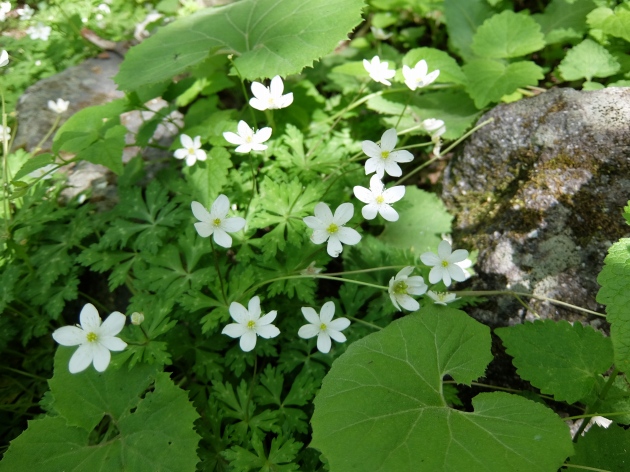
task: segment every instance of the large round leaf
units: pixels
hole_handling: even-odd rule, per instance
[[[224,7],[210,8],[176,21],[129,51],[115,80],[123,90],[135,90],[147,84],[168,79],[199,63],[212,54],[234,54],[235,64],[243,78],[250,80],[263,77],[282,76],[297,73],[334,49],[361,20],[362,0],[243,0]]]
[[[443,377],[448,374],[457,382],[467,384],[482,375],[490,358],[490,330],[458,310],[428,306],[417,312],[393,323],[388,327],[355,343],[335,362],[315,400],[312,446],[322,450],[334,472],[371,470],[403,472],[420,471],[501,471],[555,471],[573,451],[569,430],[562,420],[546,407],[518,396],[499,392],[481,394],[473,399],[474,413],[458,411],[448,407],[442,391]]]

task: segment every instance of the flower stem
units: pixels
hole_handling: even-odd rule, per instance
[[[345,317],[353,321],[367,326],[377,330],[382,330],[383,328],[379,326],[363,320],[347,315]]]
[[[227,300],[226,293],[224,289],[224,285],[218,262],[218,256],[212,239],[210,240],[214,258],[215,266],[220,283],[221,292],[225,303],[227,304]]]
[[[612,373],[608,378],[606,383],[599,394],[595,402],[586,409],[585,414],[586,415],[590,414],[592,410],[593,411],[597,412],[597,408],[605,398],[608,392],[612,386],[616,378],[620,371],[615,367]],[[586,427],[589,421],[583,420],[578,430],[575,434],[573,438],[573,442],[577,442],[578,439]],[[597,414],[594,416],[602,416]]]

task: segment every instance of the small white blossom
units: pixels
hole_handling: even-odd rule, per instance
[[[52,335],[55,341],[64,346],[79,346],[72,356],[69,363],[69,371],[74,374],[83,371],[92,363],[98,372],[106,371],[111,359],[111,351],[123,351],[128,344],[115,336],[124,328],[126,318],[121,312],[113,312],[101,325],[101,319],[96,308],[88,303],[83,308],[80,314],[80,326],[67,326],[56,329]]]
[[[238,145],[234,152],[243,153],[247,153],[253,151],[261,151],[266,150],[268,146],[263,144],[265,142],[270,138],[272,131],[271,127],[266,127],[254,132],[245,121],[241,120],[238,124],[238,134],[231,132],[224,132],[223,136],[229,143]]]
[[[310,323],[301,327],[298,332],[299,338],[309,339],[317,335],[317,349],[323,353],[328,353],[331,348],[331,338],[336,341],[342,343],[346,341],[346,337],[341,331],[345,329],[350,325],[350,321],[344,317],[333,320],[335,309],[334,302],[330,301],[323,304],[319,315],[312,307],[302,307],[301,310],[305,318]]]
[[[449,303],[458,299],[455,294],[446,292],[440,292],[428,291],[427,294],[434,302],[434,304],[446,306]]]
[[[251,86],[251,90],[254,97],[250,99],[249,104],[255,109],[263,111],[269,109],[279,109],[287,107],[293,102],[293,93],[290,93],[283,95],[284,87],[283,81],[280,76],[276,76],[271,80],[270,87],[266,87],[261,83],[257,82],[253,82]]]
[[[10,12],[12,8],[11,3],[9,2],[0,2],[0,21],[5,21],[6,17],[6,13]]]
[[[132,324],[137,326],[141,324],[144,320],[144,314],[140,312],[135,312],[130,315],[131,322]]]
[[[444,240],[439,243],[437,253],[429,252],[423,253],[420,257],[423,263],[432,268],[429,274],[429,282],[432,284],[438,283],[441,279],[447,287],[451,284],[451,279],[460,282],[465,280],[466,276],[463,269],[457,263],[465,260],[469,254],[467,250],[459,249],[453,252],[452,251],[451,245],[448,241]]]
[[[232,302],[229,308],[229,312],[232,318],[236,322],[225,326],[221,333],[233,338],[240,337],[240,347],[244,352],[248,352],[254,349],[258,336],[268,339],[278,336],[280,332],[278,328],[272,324],[277,315],[277,311],[272,311],[261,317],[260,299],[257,295],[248,302],[248,310],[238,302]]]
[[[370,77],[375,81],[383,84],[389,86],[391,85],[391,81],[387,80],[393,78],[395,74],[395,70],[388,70],[388,61],[381,62],[379,56],[374,56],[371,61],[363,60],[363,64]]]
[[[422,88],[434,82],[439,75],[440,71],[437,69],[430,73],[428,73],[428,66],[425,60],[420,60],[413,68],[403,65],[402,72],[405,80],[405,84],[413,91],[417,88]]]
[[[601,416],[595,416],[593,417],[592,417],[591,421],[599,426],[604,428],[608,428],[613,422],[613,421]]]
[[[232,239],[229,233],[240,231],[246,224],[245,219],[238,217],[226,218],[229,210],[229,199],[221,193],[213,203],[209,213],[201,203],[194,201],[191,204],[193,215],[200,221],[194,224],[198,234],[202,237],[207,237],[213,235],[214,242],[225,248],[231,247],[232,243]]]
[[[306,275],[311,276],[321,273],[323,270],[323,268],[319,268],[315,266],[315,261],[312,261],[307,268],[304,269],[300,271],[301,276],[302,275]]]
[[[16,10],[21,20],[25,21],[31,19],[34,13],[34,9],[33,9],[28,5],[24,5],[24,7]]]
[[[6,141],[6,142],[10,141],[11,137],[11,128],[7,126],[8,127],[4,127],[4,126],[0,124],[0,143]]]
[[[175,151],[174,156],[177,159],[185,159],[186,164],[190,166],[194,165],[197,160],[205,161],[207,157],[206,152],[201,147],[201,137],[197,136],[193,139],[189,136],[185,134],[181,134],[180,140],[183,147]]]
[[[6,50],[2,50],[2,51],[0,54],[0,67],[2,67],[6,66],[9,62],[9,58],[8,54]]]
[[[27,28],[26,32],[32,40],[40,39],[44,41],[48,41],[51,31],[51,26],[46,26],[40,22],[35,26],[31,26]]]
[[[48,101],[48,108],[54,112],[60,114],[64,113],[68,108],[69,102],[62,99],[63,98],[58,98],[56,102],[51,100]]]
[[[110,7],[106,4],[102,3],[104,4],[100,4],[97,6],[97,10],[107,14],[111,13]]]
[[[385,33],[384,29],[372,26],[370,28],[375,38],[382,41],[388,40],[391,36],[392,37],[393,33]]]
[[[401,307],[413,312],[420,308],[420,304],[414,299],[410,295],[418,296],[424,294],[428,288],[424,281],[423,277],[419,276],[408,277],[414,269],[411,265],[400,270],[396,276],[390,279],[388,291],[392,302],[397,309],[401,312]]]
[[[353,245],[358,244],[361,239],[361,235],[355,230],[344,226],[352,217],[354,213],[354,206],[350,203],[342,203],[336,210],[334,216],[327,204],[320,202],[315,206],[314,213],[315,216],[308,216],[303,219],[304,223],[309,227],[314,230],[310,239],[315,244],[321,244],[328,241],[327,250],[328,254],[332,257],[338,257],[343,250],[342,244]]]
[[[384,185],[378,175],[373,175],[370,180],[370,189],[359,186],[355,186],[353,190],[357,199],[367,204],[362,209],[362,214],[365,219],[370,220],[374,219],[378,212],[386,221],[397,221],[399,217],[398,213],[392,208],[390,204],[398,201],[403,198],[405,191],[405,186],[396,186],[384,191]]]
[[[397,134],[396,129],[392,128],[385,131],[382,137],[380,146],[374,142],[368,140],[362,141],[362,150],[369,158],[365,163],[365,175],[375,172],[378,177],[382,179],[385,173],[394,177],[399,177],[403,174],[398,162],[404,163],[413,161],[414,157],[409,151],[405,150],[393,151],[397,142]]]
[[[443,120],[430,118],[424,120],[421,124],[423,129],[427,131],[431,136],[432,139],[435,140],[445,133],[446,129],[445,125]]]

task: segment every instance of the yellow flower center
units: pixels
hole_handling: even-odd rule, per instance
[[[382,204],[384,201],[384,199],[382,195],[380,195],[375,199],[378,204]]]
[[[195,155],[196,151],[196,149],[191,147],[192,148],[188,148],[188,154],[193,155]]]
[[[320,327],[320,331],[325,331],[327,329],[327,325],[325,323],[321,323]]]
[[[253,320],[249,320],[247,324],[247,328],[251,330],[255,329],[256,325],[256,322]]]
[[[98,336],[97,334],[93,332],[89,332],[86,337],[88,342],[95,342],[98,340]]]
[[[398,295],[407,294],[407,290],[408,288],[407,284],[403,281],[399,281],[394,284],[393,292]]]
[[[383,159],[387,159],[389,156],[390,152],[388,151],[383,151],[381,152],[381,156]]]
[[[220,226],[221,222],[221,219],[217,218],[216,217],[213,221],[213,225],[216,227]]]
[[[327,232],[330,234],[334,234],[334,233],[338,232],[339,227],[336,224],[332,223],[331,223],[327,229]]]
[[[447,267],[449,266],[449,262],[446,260],[442,260],[441,263],[442,266],[446,268]]]
[[[247,143],[251,143],[253,138],[252,136],[247,136],[245,140]]]

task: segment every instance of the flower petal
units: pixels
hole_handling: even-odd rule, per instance
[[[359,243],[361,239],[361,235],[357,231],[352,228],[344,227],[340,227],[336,233],[336,237],[344,244],[351,245],[355,245]]]
[[[107,349],[111,351],[122,351],[127,347],[127,343],[119,338],[111,336],[106,336],[99,338],[99,343]]]
[[[257,324],[258,327],[269,325],[276,319],[277,315],[277,311],[273,310],[260,318]]]
[[[189,136],[183,133],[180,137],[180,141],[183,147],[187,149],[193,147],[194,147],[194,143],[193,139]]]
[[[382,204],[378,210],[378,211],[383,218],[388,221],[393,222],[397,221],[399,219],[399,215],[398,214],[390,205],[386,204]]]
[[[269,139],[270,139],[272,132],[272,128],[270,127],[266,127],[259,130],[255,133],[254,138],[253,138],[255,142],[260,144],[263,143]]]
[[[452,250],[451,245],[447,240],[443,240],[439,243],[437,253],[440,259],[443,260],[448,259],[451,254]]]
[[[229,307],[229,312],[232,318],[238,323],[243,325],[247,323],[250,319],[249,313],[247,309],[241,304],[237,302],[232,302]]]
[[[182,159],[186,158],[189,154],[187,149],[177,149],[174,153],[174,157],[177,159]]]
[[[372,203],[363,207],[361,211],[362,211],[362,216],[367,220],[372,220],[377,216],[379,209],[378,205],[376,203]]]
[[[312,324],[306,324],[308,325],[304,325],[299,329],[298,334],[298,336],[303,339],[309,339],[319,334],[320,331],[319,326]]]
[[[285,108],[291,105],[293,102],[294,97],[292,92],[291,92],[281,97],[280,104],[278,108]]]
[[[76,326],[65,326],[55,330],[52,335],[54,340],[59,344],[65,346],[73,346],[85,343],[87,341],[86,336],[86,331]]]
[[[370,191],[375,195],[380,195],[383,193],[384,185],[381,180],[377,175],[375,175],[371,177],[370,182]]]
[[[381,148],[386,151],[393,151],[397,142],[397,133],[395,128],[392,128],[385,131],[382,136],[381,141]]]
[[[407,310],[410,311],[415,311],[419,309],[420,307],[419,303],[414,299],[408,295],[400,295],[397,299],[401,306]]]
[[[81,345],[74,353],[70,359],[69,364],[69,372],[73,374],[80,372],[84,370],[92,363],[93,357],[93,348],[92,343]]]
[[[251,98],[249,102],[250,106],[255,109],[262,111],[267,110],[268,106],[268,102],[260,99],[258,98]]]
[[[244,218],[238,217],[230,217],[232,218],[227,218],[221,222],[220,228],[227,232],[235,232],[239,231],[245,227],[246,221]]]
[[[215,228],[214,226],[206,222],[199,222],[194,224],[194,226],[196,230],[201,237],[208,237],[214,232]]]
[[[270,88],[271,95],[275,98],[280,98],[282,95],[284,90],[284,86],[282,78],[278,75],[277,75],[272,78],[272,79],[270,83]]]
[[[368,175],[372,173],[376,172],[376,175],[382,178],[384,173],[384,168],[383,161],[381,157],[375,158],[374,157],[369,159],[365,163],[365,174]]]
[[[254,296],[249,300],[248,305],[249,320],[257,320],[260,318],[261,312],[260,304],[260,300],[259,296]]]
[[[240,338],[239,344],[241,349],[245,352],[249,352],[253,350],[256,344],[257,337],[255,333],[251,330],[247,330]]]
[[[211,221],[211,216],[207,209],[200,203],[194,200],[191,204],[191,208],[194,216],[200,221],[210,223]]]
[[[232,144],[236,144],[238,145],[243,144],[244,140],[240,136],[235,133],[231,132],[225,132],[224,131],[223,136],[225,140]]]
[[[226,248],[230,248],[232,245],[232,238],[230,235],[220,228],[215,228],[213,235],[213,239],[215,243],[222,247]]]
[[[428,266],[435,266],[441,264],[441,259],[434,253],[430,252],[426,252],[422,254],[421,254],[420,258],[423,263]]]
[[[364,153],[370,157],[375,158],[382,158],[381,154],[382,150],[380,146],[373,142],[368,140],[362,141],[362,149]]]
[[[213,203],[210,210],[210,220],[217,218],[224,219],[227,214],[229,210],[229,200],[226,195],[220,194]]]
[[[269,89],[260,82],[252,82],[251,87],[252,94],[260,101],[267,102],[269,97],[270,93]],[[251,99],[250,102],[251,105]]]
[[[315,217],[319,219],[323,224],[326,228],[333,220],[333,216],[332,212],[327,204],[323,202],[319,202],[314,209],[314,213]]]
[[[238,133],[243,140],[246,140],[247,137],[252,137],[253,135],[253,129],[249,127],[249,126],[244,120],[240,120],[237,126],[237,129]]]
[[[392,203],[396,202],[400,200],[404,197],[405,193],[405,186],[396,186],[385,190],[382,194],[383,198],[386,203]]]
[[[126,320],[126,316],[121,313],[116,311],[111,313],[105,320],[100,327],[98,331],[98,336],[115,336],[122,331],[125,325]]]
[[[345,335],[338,330],[333,329],[329,329],[327,332],[330,337],[334,340],[341,343],[345,342],[347,339]]]
[[[97,331],[101,324],[101,320],[98,313],[97,309],[91,303],[87,303],[82,309],[80,313],[80,323],[82,328],[86,331]]]
[[[342,317],[335,320],[333,320],[327,325],[330,330],[337,331],[341,331],[345,329],[351,324],[350,320],[344,317]],[[336,340],[334,337],[332,338]]]
[[[406,266],[398,272],[395,278],[397,280],[405,279],[413,272],[414,268],[413,266]]]
[[[245,325],[236,323],[232,323],[225,326],[220,334],[224,334],[232,338],[240,337],[244,335],[249,330]]]
[[[387,173],[389,175],[395,177],[399,177],[402,175],[402,171],[400,167],[396,162],[391,159],[385,159],[387,160],[383,160],[383,171]],[[377,170],[377,174],[378,176],[378,172]]]
[[[331,301],[327,301],[322,307],[320,311],[320,318],[321,322],[328,325],[331,321],[334,316],[335,310],[335,304]]]
[[[461,282],[466,280],[466,275],[463,269],[459,266],[455,264],[450,264],[448,268],[448,272],[451,278],[456,281]]]
[[[354,207],[352,203],[343,203],[336,209],[333,220],[339,226],[343,225],[349,221],[353,217],[354,211]]]
[[[374,199],[373,193],[368,189],[364,187],[359,186],[355,186],[353,189],[354,194],[357,199],[364,203],[373,203]],[[378,176],[374,176],[375,177],[379,178]]]
[[[308,322],[314,325],[318,325],[322,323],[321,322],[319,315],[316,311],[316,310],[311,307],[302,307],[301,310],[303,315]]]
[[[280,334],[280,330],[274,325],[273,324],[269,324],[258,328],[256,332],[260,336],[266,339],[274,338]]]
[[[338,257],[341,253],[343,251],[343,247],[337,235],[331,235],[328,240],[327,253],[332,257]]]
[[[398,150],[400,151],[395,151],[390,153],[390,159],[396,162],[399,162],[404,163],[413,161],[414,157],[412,153],[408,151],[404,150]]]
[[[442,280],[443,276],[443,272],[445,272],[442,266],[440,265],[436,265],[436,266],[432,268],[429,274],[429,281],[431,284],[435,284]]]
[[[324,332],[320,332],[317,339],[317,348],[320,352],[325,353],[329,353],[331,346],[331,340],[330,336],[326,333]]]
[[[95,368],[98,372],[104,372],[107,368],[110,362],[111,358],[111,354],[109,350],[104,346],[98,343],[94,343],[93,350],[93,364]]]
[[[325,242],[329,239],[330,235],[326,230],[314,230],[312,235],[311,236],[311,241],[315,244],[321,244]]]
[[[468,257],[469,253],[467,250],[462,249],[458,249],[458,250],[453,251],[451,255],[448,257],[448,261],[452,263],[455,263],[460,262],[464,260]]]

